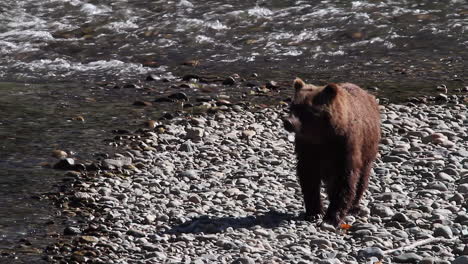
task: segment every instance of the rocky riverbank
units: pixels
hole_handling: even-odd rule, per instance
[[[380,152],[364,203],[366,208],[361,215],[346,217],[346,223],[338,229],[304,221],[301,214],[303,208],[300,190],[295,174],[295,157],[293,153],[293,138],[282,129],[281,117],[285,112],[282,107],[251,110],[245,105],[224,106],[199,116],[182,116],[163,123],[153,123],[154,128],[141,129],[133,133],[124,130],[109,143],[117,147],[119,155],[85,167],[85,172],[69,171],[65,180],[68,187],[56,198],[63,214],[69,217],[62,241],[47,248],[47,259],[52,262],[81,263],[380,263],[468,263],[468,219],[466,198],[468,194],[468,130],[467,107],[463,105],[391,105],[381,106],[383,139],[380,146]]]

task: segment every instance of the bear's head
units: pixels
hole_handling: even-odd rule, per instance
[[[332,109],[340,89],[338,85],[333,83],[321,87],[305,83],[305,82],[298,78],[295,78],[293,85],[295,92],[294,97],[290,106],[290,113],[289,117],[283,120],[285,129],[290,132],[294,132],[297,137],[312,143],[320,143],[328,137],[332,131],[331,116],[332,118]]]

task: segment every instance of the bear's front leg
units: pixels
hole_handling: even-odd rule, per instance
[[[323,207],[320,194],[321,179],[319,174],[314,175],[314,171],[317,171],[318,164],[313,164],[316,162],[307,162],[303,160],[298,160],[297,174],[299,178],[301,189],[303,195],[306,212],[305,211],[305,216],[306,220],[313,221],[318,219],[323,213]]]

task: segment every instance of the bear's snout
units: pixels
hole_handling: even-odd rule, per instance
[[[294,123],[295,123],[293,119],[292,121],[292,118],[287,118],[283,119],[283,122],[285,130],[289,132],[296,132],[296,127]]]

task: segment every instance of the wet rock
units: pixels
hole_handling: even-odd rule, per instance
[[[174,93],[168,96],[169,99],[176,100],[188,101],[189,98],[188,97],[185,93],[181,92],[177,92],[179,93]]]
[[[166,97],[159,97],[161,98],[157,98],[153,101],[155,102],[160,103],[170,102],[174,102],[174,100]]]
[[[146,81],[153,81],[160,80],[160,77],[155,74],[150,74],[146,77]]]
[[[80,228],[76,227],[66,227],[64,230],[64,235],[77,235],[82,233],[82,230]]]
[[[67,158],[68,154],[65,151],[61,150],[53,150],[52,153],[52,157],[58,158],[59,159],[63,159]]]
[[[233,77],[229,77],[227,78],[224,80],[223,80],[222,84],[225,85],[233,85],[237,82],[236,81]]]
[[[130,83],[126,84],[125,85],[124,83],[123,88],[132,89],[136,89],[140,88],[138,85]]]
[[[449,99],[447,95],[446,94],[442,94],[442,93],[436,96],[436,101],[442,101],[446,102],[450,100]]]
[[[54,169],[65,170],[71,170],[75,169],[75,160],[71,158],[65,158],[63,159],[62,159],[53,166]]]
[[[220,99],[216,101],[216,105],[219,106],[231,106],[232,104],[231,102],[223,99]]]
[[[265,85],[266,88],[271,89],[275,89],[279,88],[278,83],[275,81],[268,81]]]
[[[135,106],[152,106],[152,103],[147,101],[136,101],[132,104]]]
[[[158,122],[154,120],[147,120],[149,121],[145,121],[144,124],[147,128],[151,129],[155,129],[158,124]]]

